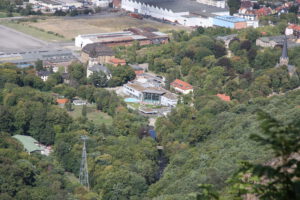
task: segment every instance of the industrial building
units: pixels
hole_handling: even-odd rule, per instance
[[[78,47],[82,48],[89,44],[95,43],[109,47],[120,46],[128,46],[132,45],[134,41],[138,41],[140,45],[159,44],[167,43],[169,41],[169,37],[167,34],[159,32],[158,31],[157,29],[149,28],[131,28],[121,32],[102,33],[94,34],[80,35],[75,38],[75,46]]]
[[[65,66],[71,63],[72,61],[77,60],[75,56],[73,55],[72,51],[64,49],[47,50],[45,49],[37,49],[39,50],[26,51],[22,52],[8,53],[0,53],[0,63],[12,63],[17,65],[17,67],[22,68],[27,67],[34,64],[37,60],[42,60],[45,66],[46,67],[52,67]]]
[[[232,16],[217,16],[213,18],[213,25],[216,26],[228,28],[235,29],[242,29],[247,27],[247,24],[246,19],[241,18]]]
[[[145,16],[150,16],[159,19],[181,24],[181,25],[188,26],[197,27],[195,26],[209,27],[213,26],[212,21],[212,17],[218,16],[229,15],[229,10],[224,6],[214,6],[210,5],[212,0],[208,0],[206,1],[210,4],[204,4],[206,0],[202,0],[201,3],[195,1],[189,0],[181,1],[183,0],[123,0],[121,4],[121,8],[134,13],[138,13]]]
[[[39,9],[43,11],[47,11],[54,12],[57,10],[68,10],[74,8],[79,8],[83,6],[83,3],[79,1],[75,0],[29,0],[29,3],[33,5],[34,5],[34,7]]]

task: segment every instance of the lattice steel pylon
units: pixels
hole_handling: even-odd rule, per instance
[[[81,138],[83,141],[82,158],[80,168],[79,180],[82,185],[87,187],[88,191],[89,189],[89,181],[88,168],[87,161],[86,144],[86,140],[89,138],[86,136],[81,136]]]

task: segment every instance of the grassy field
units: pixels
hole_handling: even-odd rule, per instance
[[[154,21],[150,20],[141,20],[137,19],[127,16],[113,16],[109,17],[94,19],[95,18],[89,19],[80,19],[52,18],[45,20],[41,20],[37,22],[26,22],[31,26],[35,27],[63,35],[65,38],[70,40],[81,34],[87,34],[103,32],[108,32],[121,31],[127,28],[134,27],[153,27],[158,29],[162,31],[183,29],[183,27],[175,26]]]
[[[19,23],[18,23],[10,21],[1,21],[0,24],[16,30],[32,36],[37,38],[43,40],[51,42],[55,42],[66,41],[66,38],[57,36],[58,35],[48,33],[47,31],[44,31],[29,25],[28,23],[23,23],[25,22]]]
[[[105,113],[102,112],[97,110],[96,109],[95,105],[88,105],[87,108],[87,118],[95,123],[95,124],[100,125],[103,123],[107,125],[111,125],[112,123],[112,117],[111,117]],[[70,112],[67,112],[74,118],[78,118],[82,116],[82,107],[84,106],[78,106],[72,105],[72,107],[74,110]]]
[[[7,13],[5,12],[0,12],[0,18],[6,18],[7,17]],[[12,13],[14,17],[19,16],[21,15],[18,13]]]

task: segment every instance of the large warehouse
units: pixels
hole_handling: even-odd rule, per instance
[[[198,26],[209,27],[213,26],[213,17],[220,16],[229,15],[229,10],[226,8],[218,7],[196,2],[197,1],[188,0],[182,1],[184,0],[123,0],[121,5],[122,9],[132,12],[137,13],[148,16],[181,24],[185,26]]]
[[[134,41],[139,41],[140,45],[159,44],[167,43],[169,41],[169,37],[168,34],[162,33],[155,29],[149,27],[146,27],[142,28],[130,28],[124,31],[120,32],[103,33],[93,34],[80,35],[75,38],[75,46],[78,47],[82,48],[86,45],[89,44],[96,43],[104,45],[108,47],[121,46],[128,46],[132,45]]]

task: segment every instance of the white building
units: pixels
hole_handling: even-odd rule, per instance
[[[227,7],[226,6],[226,1],[224,0],[197,0],[197,2],[204,4],[213,6],[223,8]]]
[[[54,12],[57,10],[68,10],[73,7],[74,8],[79,8],[83,6],[82,2],[80,2],[76,0],[29,0],[29,3],[34,5],[43,10],[48,10],[52,12]]]
[[[229,15],[229,10],[226,8],[218,7],[204,4],[195,2],[196,1],[188,0],[183,1],[181,0],[122,0],[121,8],[131,12],[138,13],[144,15],[153,17],[159,19],[181,24],[185,26],[195,26],[212,27],[212,17],[217,16]]]
[[[173,88],[176,91],[180,93],[185,94],[193,93],[193,86],[188,83],[178,79],[174,80],[170,85],[172,89]]]
[[[123,86],[123,93],[130,96],[135,98],[144,103],[160,105],[167,106],[176,106],[178,99],[177,95],[170,92],[162,88],[154,87],[146,87],[141,84],[133,83],[129,83],[124,85]]]
[[[259,19],[258,21],[256,15],[252,14],[237,13],[236,12],[233,16],[245,19],[247,20],[246,23],[247,23],[247,27],[249,27],[258,28],[259,26]]]
[[[111,2],[112,4],[112,0],[91,0],[91,1],[94,6],[103,8],[108,7]]]

